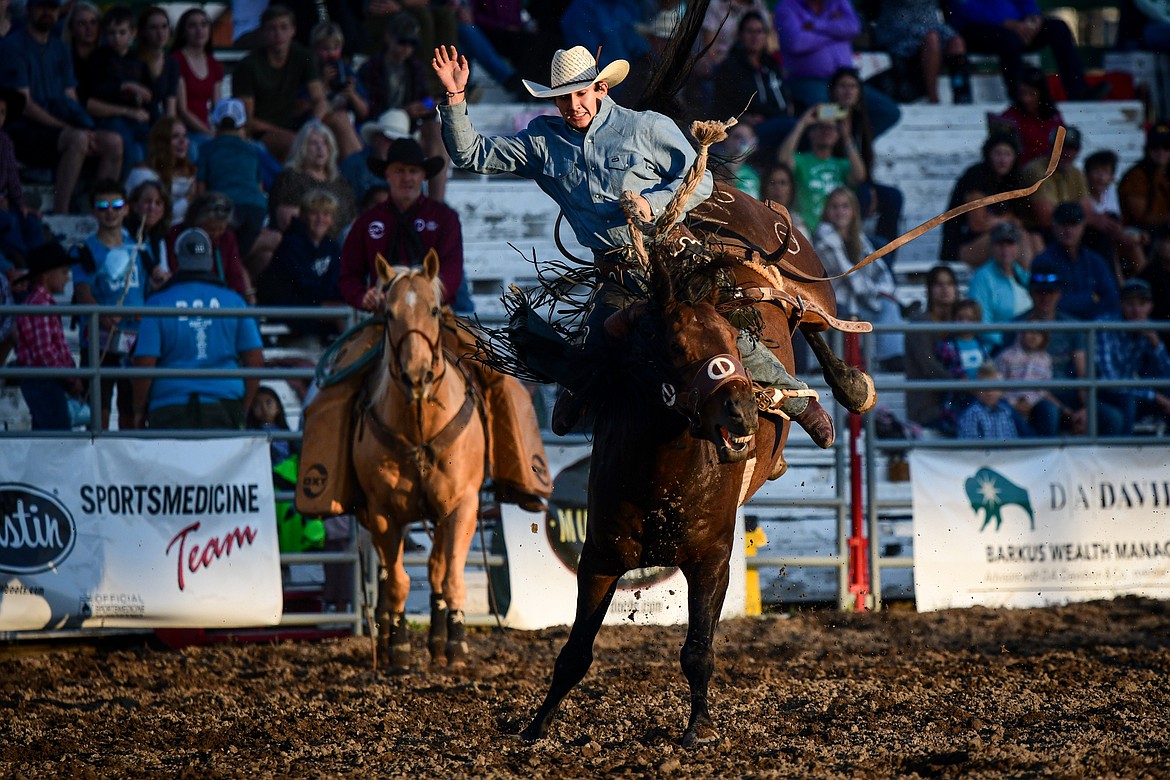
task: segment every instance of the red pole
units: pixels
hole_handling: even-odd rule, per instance
[[[865,536],[865,519],[862,475],[861,438],[862,421],[860,415],[849,413],[850,448],[851,534],[848,541],[849,549],[849,590],[855,597],[855,611],[867,610],[867,599],[871,589],[868,562],[868,541]],[[862,366],[859,336],[853,333],[846,333],[846,362],[851,366]]]

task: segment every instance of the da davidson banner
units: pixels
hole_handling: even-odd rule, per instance
[[[258,437],[190,441],[110,439],[85,440],[7,439],[0,451],[0,631],[109,627],[234,627],[276,624],[282,612],[281,578],[268,444]]]
[[[591,447],[585,446],[563,446],[548,448],[549,467],[554,479],[554,490],[546,515],[529,513],[509,504],[503,507],[502,524],[507,556],[507,604],[501,604],[508,627],[529,630],[574,623],[577,591],[576,568],[585,537],[587,518],[587,488]],[[686,579],[677,568],[636,569],[621,579],[604,621],[608,624],[659,625],[685,624],[688,620]],[[745,615],[746,595],[746,560],[743,522],[739,522],[730,563],[730,579],[722,613],[723,619]]]
[[[1170,449],[1163,447],[1078,447],[1049,450],[914,451],[911,456],[914,527],[914,577],[917,606],[922,611],[977,605],[996,607],[1031,607],[1136,594],[1156,598],[1170,598]]]

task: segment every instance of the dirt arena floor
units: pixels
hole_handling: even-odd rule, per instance
[[[479,630],[472,635],[474,665],[456,673],[422,667],[405,677],[373,675],[368,640],[357,638],[277,644],[215,645],[171,651],[136,640],[59,646],[0,645],[0,777],[297,777],[352,776],[398,778],[669,777],[835,778],[956,777],[1154,778],[1170,776],[1170,603],[1129,598],[1060,608],[1014,611],[967,610],[925,614],[896,610],[870,615],[817,610],[721,625],[712,709],[722,740],[690,751],[678,746],[687,711],[687,691],[677,660],[682,628],[604,628],[592,671],[567,701],[548,738],[529,745],[515,737],[540,700],[566,629],[517,634]]]

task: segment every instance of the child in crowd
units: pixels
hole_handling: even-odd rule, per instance
[[[273,256],[272,261],[260,275],[257,287],[258,303],[267,306],[309,306],[342,305],[342,297],[338,285],[340,269],[340,247],[334,236],[338,200],[331,192],[313,189],[302,198],[298,217],[293,218]],[[315,336],[323,338],[335,334],[342,323],[331,320],[292,318],[284,321],[295,336]]]
[[[1002,351],[995,359],[996,366],[1004,379],[1027,381],[1051,381],[1054,377],[1052,357],[1047,350],[1049,335],[1044,331],[1021,331],[1013,344]],[[1004,399],[1025,419],[1031,419],[1033,410],[1041,404],[1053,404],[1059,408],[1060,404],[1048,390],[1016,390],[1004,392]]]
[[[93,214],[99,223],[97,232],[89,236],[72,252],[77,261],[73,270],[75,303],[128,307],[144,306],[148,277],[143,256],[135,239],[123,225],[130,211],[125,190],[117,181],[103,180],[96,183],[92,192]],[[82,316],[81,339],[81,361],[83,367],[91,365],[88,344],[96,338],[100,366],[112,368],[126,367],[136,341],[139,327],[138,316],[107,316],[99,317],[98,334],[89,333],[89,316]],[[109,428],[111,405],[116,385],[118,397],[119,428],[133,428],[133,413],[131,379],[103,380],[101,384],[102,414],[102,431]]]
[[[75,368],[74,360],[66,342],[60,316],[55,315],[19,315],[15,320],[17,363],[24,367]],[[32,416],[32,430],[70,430],[72,426],[68,406],[68,395],[79,396],[83,393],[80,379],[36,378],[26,377],[21,380],[21,392]],[[54,305],[54,296],[62,294],[69,283],[72,260],[60,244],[54,241],[40,245],[28,253],[28,273],[14,281],[28,284],[29,292],[22,304],[48,307]]]
[[[272,431],[289,431],[290,429],[283,404],[275,390],[262,384],[257,390],[247,414],[246,426],[249,430]],[[291,456],[294,452],[293,442],[288,439],[273,437],[270,442],[270,450],[274,466]]]
[[[333,133],[337,142],[339,159],[343,159],[362,150],[362,144],[355,127],[366,121],[370,113],[370,105],[365,88],[358,79],[356,71],[346,61],[343,54],[345,39],[341,26],[332,21],[325,21],[316,25],[310,33],[310,45],[316,57],[329,108],[327,114],[320,119]]]
[[[955,303],[954,318],[957,329],[936,344],[935,351],[938,363],[952,379],[976,380],[978,368],[991,359],[986,347],[975,332],[960,328],[961,323],[977,323],[982,321],[982,308],[975,300],[965,299]],[[944,398],[944,417],[947,423],[942,426],[943,431],[953,431],[959,415],[973,403],[974,397],[969,392],[949,391]]]
[[[1003,397],[1003,390],[996,388],[981,388],[975,392],[976,402],[967,407],[958,417],[957,426],[957,437],[961,439],[979,439],[1001,441],[1032,435],[1022,418]],[[989,382],[1002,378],[993,363],[988,362],[980,366],[976,372],[976,378],[982,382]]]
[[[151,121],[150,108],[154,102],[150,76],[145,63],[131,50],[137,34],[137,26],[133,12],[128,6],[116,5],[106,11],[101,22],[105,43],[94,53],[90,68],[94,78],[85,108],[95,119],[99,128],[117,132],[123,139],[123,179],[129,170],[143,160]]]
[[[1049,91],[1047,75],[1038,68],[1028,66],[1022,70],[1017,89],[1017,97],[1003,114],[989,116],[989,129],[992,133],[1005,131],[1014,132],[1020,143],[1019,165],[1023,167],[1034,159],[1048,157],[1051,150],[1049,139],[1057,128],[1067,124],[1056,106]]]
[[[3,129],[6,123],[19,118],[26,104],[26,97],[18,90],[0,86],[0,274],[6,273],[15,267],[23,265],[28,251],[44,242],[43,227],[38,214],[25,206],[13,140]]]
[[[243,102],[235,98],[225,98],[216,103],[210,116],[216,136],[201,149],[197,165],[197,192],[220,192],[232,200],[237,226],[235,230],[240,254],[246,257],[260,231],[268,211],[268,202],[261,183],[261,165],[259,149],[247,140],[245,127],[247,116]]]
[[[164,285],[171,275],[166,250],[166,237],[170,224],[170,202],[161,182],[154,180],[146,180],[137,185],[129,194],[130,213],[125,225],[134,237],[145,268],[149,275],[150,292],[156,291]]]

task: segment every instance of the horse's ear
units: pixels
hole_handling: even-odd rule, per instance
[[[432,280],[438,276],[439,270],[439,258],[436,251],[432,246],[428,251],[424,259],[423,265],[426,276]]]
[[[379,251],[375,258],[375,265],[378,278],[382,286],[386,285],[394,278],[395,274],[393,267]]]

